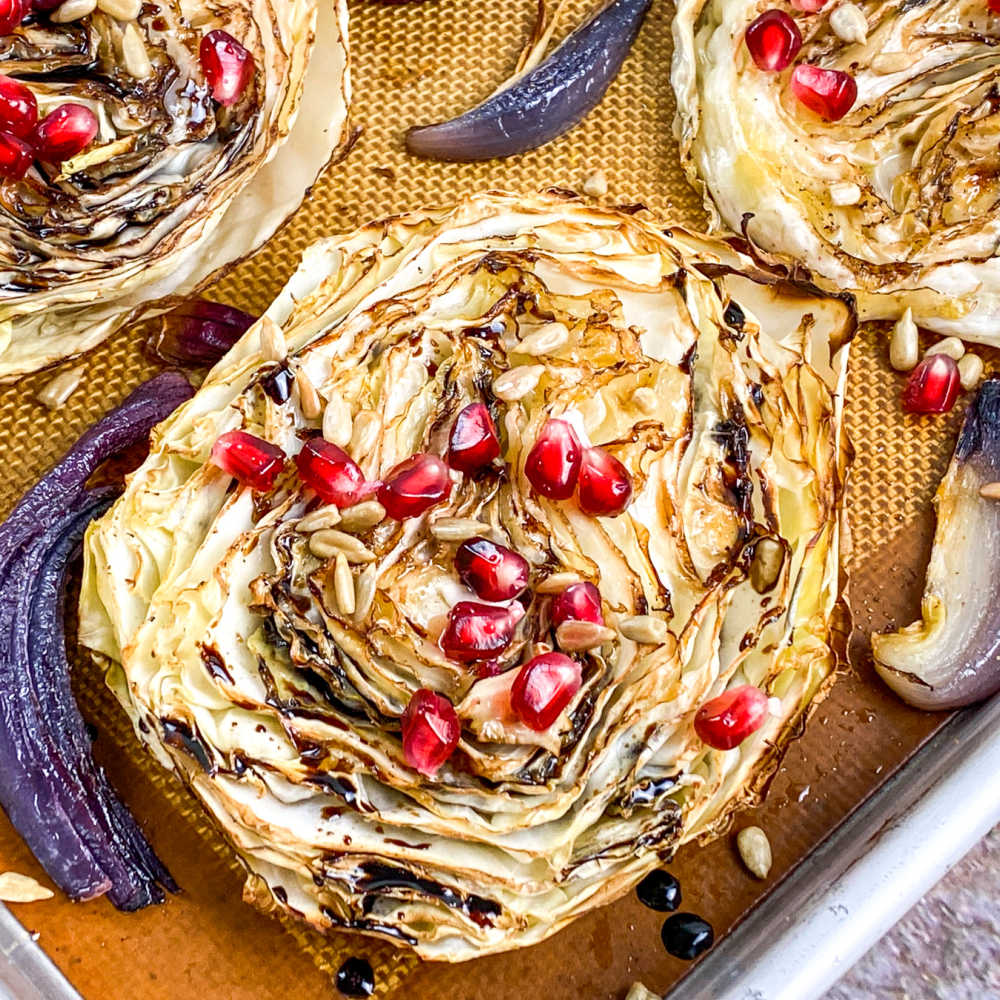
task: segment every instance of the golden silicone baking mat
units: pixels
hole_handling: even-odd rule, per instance
[[[18,916],[41,934],[41,943],[86,997],[306,998],[335,995],[329,980],[347,956],[367,956],[375,969],[378,996],[469,999],[481,997],[621,998],[633,977],[663,991],[684,971],[658,947],[658,918],[628,899],[586,918],[552,941],[514,957],[500,956],[455,969],[424,967],[390,945],[338,933],[327,938],[287,920],[279,925],[244,908],[237,898],[238,865],[188,795],[137,748],[125,719],[92,666],[80,662],[75,680],[84,712],[99,730],[98,753],[188,893],[164,906],[133,917],[114,913],[105,902],[74,906],[58,899],[19,908]],[[613,204],[644,203],[668,221],[702,225],[703,214],[679,167],[671,131],[673,100],[669,82],[671,5],[656,0],[624,69],[597,110],[572,132],[546,147],[509,160],[483,164],[440,164],[409,159],[400,141],[405,127],[450,116],[488,95],[509,72],[534,20],[535,0],[425,0],[396,7],[360,0],[351,4],[353,122],[362,132],[349,156],[320,179],[306,205],[264,251],[220,282],[211,296],[257,313],[267,305],[313,239],[384,214],[453,201],[466,193],[491,188],[526,191],[551,186],[579,189],[589,172],[603,170]],[[947,461],[959,415],[935,419],[904,417],[898,405],[900,378],[887,368],[879,331],[866,330],[854,345],[846,420],[857,451],[850,503],[855,614],[863,629],[915,611],[929,539],[929,499]],[[766,805],[754,815],[771,833],[776,876],[787,870],[922,742],[941,720],[904,709],[882,690],[862,661],[860,672],[843,679],[810,723],[805,739],[791,748]],[[95,418],[156,369],[141,353],[142,330],[125,331],[85,358],[85,381],[61,410],[51,414],[33,398],[52,373],[42,373],[0,390],[0,504],[4,512]],[[722,933],[769,887],[747,877],[726,838],[705,848],[683,850],[673,869],[683,874],[686,903],[705,913]],[[0,866],[42,875],[1,818]],[[578,0],[570,20],[576,23],[591,3]]]

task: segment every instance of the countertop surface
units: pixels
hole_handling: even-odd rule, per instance
[[[930,891],[826,995],[824,1000],[984,1000],[1000,997],[1000,826],[996,827]]]

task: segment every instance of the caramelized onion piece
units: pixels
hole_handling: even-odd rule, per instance
[[[475,108],[450,121],[410,129],[406,136],[406,148],[415,155],[439,160],[472,161],[511,156],[544,145],[576,125],[601,101],[634,42],[652,0],[614,0],[569,36],[541,64]]]
[[[131,911],[164,899],[164,889],[176,891],[175,883],[92,757],[89,737],[71,691],[63,628],[63,585],[68,561],[77,550],[89,522],[109,507],[116,491],[110,488],[87,489],[85,485],[93,470],[111,455],[144,439],[152,427],[192,393],[186,380],[168,372],[142,385],[121,405],[88,431],[37,485],[25,495],[0,529],[0,805],[54,882],[74,900],[90,899],[106,893],[117,908]]]
[[[1000,689],[1000,608],[993,571],[1000,558],[1000,501],[980,495],[983,486],[1000,481],[1000,378],[986,380],[967,411],[953,459],[937,493],[937,527],[922,602],[922,619],[895,633],[871,636],[876,668],[888,685],[909,704],[921,709],[951,709],[983,700]]]

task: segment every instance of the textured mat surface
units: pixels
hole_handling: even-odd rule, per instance
[[[189,890],[185,898],[144,916],[122,917],[103,904],[75,908],[58,899],[20,912],[83,994],[108,1000],[123,996],[280,997],[294,991],[298,999],[330,995],[329,976],[348,955],[365,954],[376,968],[377,996],[438,997],[622,997],[633,977],[662,990],[682,974],[684,966],[664,956],[657,940],[659,918],[625,900],[521,957],[485,961],[460,969],[418,968],[414,958],[387,945],[341,934],[325,938],[289,922],[284,925],[294,944],[271,921],[244,913],[237,896],[238,866],[192,801],[138,749],[120,712],[93,668],[81,662],[76,682],[85,712],[101,733],[99,749],[116,780]],[[682,179],[670,131],[673,103],[669,83],[671,5],[656,0],[632,54],[601,106],[582,125],[542,150],[491,164],[438,164],[412,161],[401,147],[404,127],[449,116],[487,95],[511,69],[534,18],[535,0],[436,0],[393,7],[360,0],[351,5],[355,124],[363,131],[351,154],[317,184],[306,206],[260,255],[220,282],[212,296],[250,310],[264,309],[313,238],[398,210],[452,201],[466,193],[489,188],[525,190],[554,186],[579,189],[591,170],[604,170],[613,204],[643,202],[670,221],[699,225],[703,218],[697,199]],[[857,452],[850,507],[854,546],[849,561],[857,592],[855,611],[862,629],[914,611],[927,545],[929,499],[946,463],[959,415],[930,420],[902,416],[898,403],[901,379],[888,369],[877,332],[865,331],[854,348],[847,419]],[[905,710],[878,688],[863,665],[860,674],[845,679],[810,724],[806,739],[792,749],[765,805],[753,818],[771,833],[776,861],[771,884],[914,749],[936,725],[936,720]],[[51,372],[0,390],[0,458],[5,472],[0,488],[3,510],[95,419],[156,368],[141,355],[141,330],[121,333],[85,359],[85,383],[54,416],[33,400]],[[724,841],[679,856],[688,905],[709,916],[721,934],[767,888],[742,872],[730,844]],[[31,868],[9,829],[0,829],[0,862]],[[269,959],[249,977],[244,972],[264,948]],[[563,972],[572,950],[573,972]]]

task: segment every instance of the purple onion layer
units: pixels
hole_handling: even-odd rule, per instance
[[[179,374],[165,373],[145,383],[88,431],[47,475],[21,499],[0,530],[0,805],[53,881],[72,899],[83,900],[106,894],[118,909],[134,910],[164,899],[164,890],[176,891],[176,885],[92,757],[90,737],[72,695],[63,624],[63,598],[67,568],[90,521],[112,504],[115,489],[88,489],[85,483],[106,458],[145,439],[151,428],[191,395],[191,387]]]
[[[508,88],[496,94],[469,112],[449,121],[409,129],[405,139],[408,151],[418,156],[448,161],[476,161],[510,156],[544,145],[576,125],[599,103],[628,55],[652,0],[613,0],[602,10],[566,38],[547,59]]]

